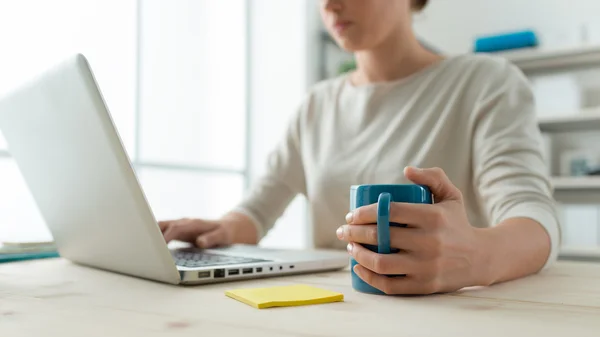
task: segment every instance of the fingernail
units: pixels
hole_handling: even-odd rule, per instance
[[[348,243],[347,248],[348,253],[352,254],[353,248],[353,243]]]
[[[342,239],[343,237],[343,229],[344,228],[340,227],[336,230],[336,234],[339,239]]]
[[[353,212],[349,212],[345,217],[346,222],[349,224],[351,224],[353,221]]]
[[[206,240],[203,238],[198,238],[196,241],[196,245],[200,248],[202,248],[206,246]]]

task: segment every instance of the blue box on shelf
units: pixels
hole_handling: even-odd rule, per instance
[[[539,40],[536,33],[532,30],[524,30],[522,31],[510,32],[506,33],[483,36],[476,38],[474,45],[474,52],[485,52],[489,53],[517,49],[538,47],[539,43]]]

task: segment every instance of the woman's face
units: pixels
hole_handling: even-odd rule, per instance
[[[411,4],[410,0],[320,0],[320,10],[322,19],[327,29],[340,46],[348,51],[358,51],[372,48],[380,43],[394,31],[406,27],[410,28]]]

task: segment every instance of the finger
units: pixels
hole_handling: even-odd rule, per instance
[[[159,221],[158,224],[161,231],[162,232],[164,233],[168,228],[171,225],[172,221]]]
[[[390,277],[378,274],[360,265],[355,265],[354,271],[358,277],[370,285],[380,290],[389,295],[423,295],[432,294],[438,292],[435,282],[423,282],[409,276],[405,277]]]
[[[210,248],[219,246],[226,242],[226,231],[221,228],[216,228],[216,229],[201,235],[197,237],[195,243],[197,247],[202,248]]]
[[[336,230],[336,234],[338,239],[350,242],[354,242],[373,245],[377,245],[377,229],[376,225],[343,225]]]
[[[374,225],[345,225],[340,227],[336,233],[339,239],[345,241],[373,245],[377,245],[377,227]],[[410,251],[418,250],[424,240],[422,232],[412,228],[390,227],[390,247]]]
[[[405,253],[385,254],[379,254],[371,251],[363,247],[360,244],[350,243],[348,245],[348,251],[359,264],[376,273],[386,275],[407,275],[420,273],[419,272],[418,264],[413,257]]]
[[[404,171],[405,177],[416,184],[428,186],[438,202],[444,200],[460,200],[462,197],[460,190],[453,184],[445,173],[441,168],[427,168],[423,169],[412,167],[406,167]]]
[[[390,222],[405,224],[411,227],[427,227],[438,223],[443,220],[443,209],[436,205],[412,203],[403,203],[393,202],[390,207]],[[351,221],[349,224],[356,225],[371,225],[377,222],[377,204],[372,204],[358,208],[352,212]]]
[[[215,225],[207,222],[201,221],[179,220],[171,223],[167,230],[165,231],[163,235],[168,243],[172,240],[177,240],[194,243],[196,239],[200,235],[215,229]]]
[[[168,243],[173,240],[177,239],[179,235],[178,230],[178,226],[170,226],[163,232],[163,236],[166,242]]]

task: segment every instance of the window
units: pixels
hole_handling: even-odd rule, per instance
[[[311,1],[301,0],[252,0],[250,10],[252,43],[250,49],[250,88],[251,146],[250,167],[251,179],[261,175],[265,167],[265,160],[272,148],[281,138],[286,130],[290,115],[297,110],[305,93],[309,78],[307,52],[308,40],[307,14],[317,10],[317,5]],[[260,244],[273,247],[301,248],[311,243],[306,230],[306,202],[303,197],[298,197],[291,204],[277,224]],[[297,13],[290,16],[286,13]]]
[[[230,209],[232,205],[241,199],[244,188],[244,181],[243,176],[226,173],[199,173],[194,171],[146,167],[140,170],[139,175],[143,185],[144,191],[156,217],[160,219],[176,219],[182,217],[211,218],[218,218]]]
[[[0,94],[4,93],[23,80],[67,55],[76,52],[82,52],[88,57],[120,133],[129,152],[134,153],[134,126],[136,66],[136,0],[113,0],[109,1],[93,0],[58,0],[52,1],[34,0],[0,1],[0,43],[2,50],[0,57]],[[0,208],[0,240],[43,240],[51,238],[32,198],[13,160],[8,157],[7,147],[4,139],[0,136]]]
[[[185,0],[172,2],[154,0],[141,2],[140,88],[139,145],[136,159],[142,182],[157,219],[188,217],[217,218],[240,201],[243,195],[246,170],[246,1]]]
[[[1,154],[5,154],[6,150],[7,150],[7,146],[6,142],[1,133],[0,134],[0,152]]]
[[[172,1],[150,0],[24,0],[0,3],[0,44],[4,47],[0,59],[0,93],[11,88],[23,77],[71,53],[82,52],[89,60],[119,132],[135,167],[148,200],[158,220],[185,217],[217,218],[240,201],[249,182],[261,173],[267,154],[279,139],[290,115],[295,111],[306,89],[305,28],[303,16],[288,16],[288,13],[305,13],[306,1],[250,0],[221,1],[217,0],[184,0]],[[35,240],[52,238],[0,134],[0,214],[0,239]],[[302,247],[306,240],[304,221],[305,204],[300,197],[292,204],[279,225],[264,241],[263,245]],[[30,63],[41,63],[37,69],[31,69]]]
[[[182,0],[178,1],[166,1],[154,0],[143,2],[141,6],[141,88],[140,161],[175,163],[243,172],[245,167],[246,58],[245,47],[246,34],[245,1]]]
[[[14,161],[6,158],[0,158],[0,192],[0,241],[25,241],[29,240],[36,241],[45,241],[52,238],[26,185]]]

